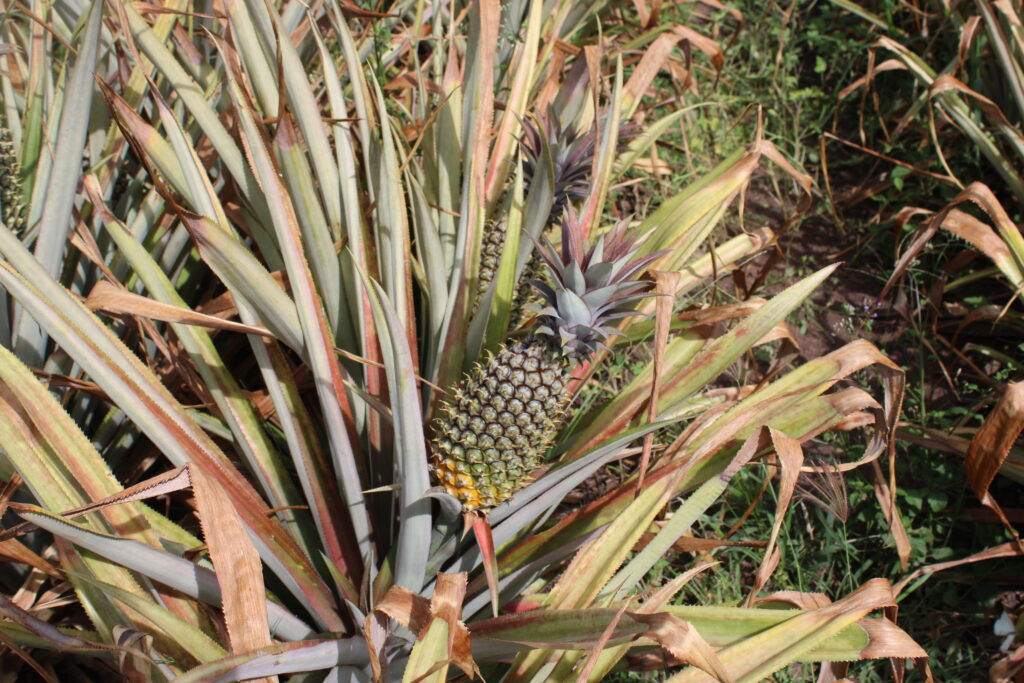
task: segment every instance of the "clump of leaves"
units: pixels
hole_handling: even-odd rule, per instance
[[[782,501],[790,500],[802,459],[801,442],[825,431],[857,425],[869,427],[871,460],[886,451],[900,401],[901,373],[870,344],[859,341],[757,386],[710,392],[710,384],[751,348],[788,334],[783,320],[835,270],[827,267],[768,299],[677,317],[674,303],[771,242],[768,231],[740,235],[704,251],[713,229],[764,159],[780,159],[767,142],[738,152],[701,180],[626,227],[656,293],[618,326],[618,334],[653,344],[653,360],[614,400],[586,412],[542,459],[547,463],[474,525],[478,542],[463,537],[462,504],[429,479],[429,423],[467,370],[506,341],[514,290],[556,203],[553,152],[542,142],[528,187],[518,143],[523,119],[550,106],[597,140],[588,193],[578,205],[579,235],[597,238],[614,180],[657,139],[658,122],[620,153],[616,140],[664,58],[689,33],[651,28],[653,45],[625,76],[622,54],[598,51],[600,6],[484,1],[456,8],[398,3],[382,16],[343,4],[270,6],[245,0],[218,14],[185,14],[179,4],[78,7],[61,1],[33,18],[13,12],[6,28],[30,58],[9,60],[0,87],[19,94],[7,115],[26,174],[27,230],[22,237],[0,227],[0,285],[5,290],[0,363],[3,505],[22,520],[3,533],[4,583],[17,596],[3,599],[5,642],[33,669],[47,648],[95,659],[132,680],[259,680],[323,670],[336,680],[446,680],[450,669],[514,680],[600,680],[614,668],[658,662],[689,665],[672,680],[754,681],[795,661],[834,662],[866,657],[921,657],[923,652],[885,616],[868,616],[895,603],[887,582],[876,580],[834,603],[789,595],[757,599],[779,557],[772,532],[752,596],[762,607],[670,606],[689,574],[640,598],[636,589],[660,556],[688,531],[747,462],[777,455]],[[582,481],[644,439],[641,467],[622,486],[553,523],[552,510]],[[477,302],[480,244],[495,218],[508,226],[494,282]],[[888,379],[883,401],[836,383],[868,366]],[[570,393],[605,356],[582,355],[568,383]],[[672,426],[684,428],[666,449],[653,450],[653,434]],[[669,517],[643,549],[631,552],[660,516]],[[569,40],[589,45],[575,60],[562,51]],[[58,613],[43,609],[58,595],[75,608]],[[162,514],[142,501],[174,494]],[[48,50],[61,39],[75,50]]]

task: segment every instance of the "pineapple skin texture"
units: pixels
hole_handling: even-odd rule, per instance
[[[5,128],[0,128],[0,215],[7,227],[18,235],[24,227],[24,219],[22,215],[20,175],[20,167],[15,149],[11,139],[10,132]]]
[[[562,423],[566,410],[566,386],[571,366],[556,349],[544,340],[513,341],[486,362],[477,365],[442,408],[442,417],[436,421],[432,468],[435,476],[447,492],[462,503],[464,511],[486,510],[504,502],[525,484],[525,479],[536,466]]]
[[[497,273],[502,255],[507,227],[505,221],[497,221],[490,226],[485,235],[481,248],[481,257],[478,286],[477,299],[478,305]]]

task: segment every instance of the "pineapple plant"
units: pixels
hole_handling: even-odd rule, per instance
[[[489,509],[507,500],[524,485],[527,475],[536,467],[564,418],[568,401],[566,387],[572,369],[599,349],[616,330],[609,324],[633,312],[631,305],[650,284],[637,278],[661,253],[638,257],[624,221],[585,250],[581,225],[574,211],[568,208],[561,223],[561,250],[557,250],[546,239],[538,251],[550,272],[550,283],[530,281],[547,305],[540,312],[525,340],[512,342],[475,367],[454,392],[452,400],[444,404],[434,440],[433,472],[447,492],[458,499],[466,512]]]
[[[652,307],[643,270],[686,272],[675,296],[698,298],[701,287],[768,246],[768,236],[743,233],[705,250],[717,223],[765,157],[759,145],[738,154],[628,229],[620,225],[589,245],[570,217],[555,248],[541,238],[551,221],[558,151],[543,143],[530,179],[516,162],[522,123],[538,114],[537,92],[569,79],[555,45],[605,40],[602,6],[482,0],[456,7],[396,2],[382,16],[342,3],[230,2],[230,12],[190,13],[182,2],[90,3],[56,0],[30,15],[18,4],[6,15],[4,40],[16,45],[0,72],[8,123],[18,116],[29,237],[0,227],[0,400],[0,509],[5,509],[0,634],[21,649],[0,649],[0,671],[19,677],[36,663],[63,679],[171,681],[261,680],[445,681],[454,671],[508,681],[600,680],[653,646],[692,667],[679,675],[756,681],[793,662],[855,659],[869,652],[918,653],[884,616],[869,616],[892,597],[877,584],[824,608],[766,609],[673,605],[681,581],[647,592],[649,570],[720,496],[733,473],[756,454],[770,453],[769,430],[799,442],[863,418],[876,402],[834,383],[884,359],[862,346],[729,396],[706,388],[785,320],[830,273],[822,270],[742,313],[710,309],[727,333],[714,338],[672,320],[655,391],[650,364],[615,397],[559,431],[562,456],[532,482],[526,479],[565,416],[568,374],[618,331],[644,342],[651,336],[630,312]],[[527,336],[509,337],[505,318],[527,254],[504,247],[490,307],[473,307],[477,252],[488,224],[539,239],[550,281],[535,284],[544,305]],[[613,135],[631,118],[661,62],[648,60],[627,83],[611,41],[611,77],[571,90],[583,100],[607,92],[584,205],[592,218],[623,168]],[[669,426],[687,426],[674,448],[657,451],[645,480],[633,473],[620,489],[554,523],[549,511],[593,473]],[[500,569],[493,601],[480,548],[460,535],[460,511],[487,510]],[[432,485],[431,467],[472,476],[460,498]],[[461,442],[435,446],[429,415],[443,415]],[[487,437],[502,445],[473,463],[455,447]],[[499,25],[508,26],[508,64],[491,63]],[[632,552],[662,514],[671,519],[640,552]],[[877,419],[870,427],[884,444],[890,422]],[[628,151],[634,159],[658,137],[653,133]]]

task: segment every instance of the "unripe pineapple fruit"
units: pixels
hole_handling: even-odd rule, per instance
[[[558,427],[565,409],[565,389],[570,365],[542,340],[528,340],[507,345],[485,363],[478,364],[444,408],[435,443],[435,474],[447,491],[461,501],[466,510],[494,507],[503,502],[522,486],[522,482],[536,466],[545,444],[550,441]]]
[[[485,294],[496,274],[500,265],[507,227],[503,221],[497,221],[489,224],[485,233],[483,242],[481,246],[481,259],[479,272],[477,299],[478,303]]]
[[[659,254],[636,258],[632,241],[626,237],[624,222],[585,251],[581,227],[571,209],[563,220],[560,252],[547,242],[539,250],[551,273],[551,284],[531,281],[545,301],[528,338],[507,345],[465,377],[441,410],[433,442],[433,472],[443,487],[461,502],[465,511],[486,510],[507,500],[526,483],[526,479],[542,458],[564,419],[568,401],[566,386],[572,368],[595,352],[616,330],[607,323],[631,314],[633,301],[644,296],[648,283],[636,279]]]
[[[571,126],[562,126],[554,112],[550,112],[538,122],[530,120],[523,121],[523,133],[520,144],[524,159],[524,178],[527,189],[532,182],[545,146],[550,150],[554,176],[553,199],[545,229],[556,224],[565,210],[573,201],[585,198],[589,191],[591,174],[597,142],[595,130],[581,133]],[[481,246],[481,256],[478,277],[477,303],[482,300],[497,273],[505,246],[507,224],[502,220],[492,220],[487,225]],[[510,311],[510,327],[515,330],[525,319],[528,307],[537,300],[536,293],[528,287],[517,287]],[[533,253],[520,277],[520,283],[543,278],[543,261],[537,253]],[[625,148],[625,144],[635,131],[635,127],[628,125],[619,129],[620,152]]]
[[[9,131],[5,128],[0,127],[0,216],[7,227],[16,233],[20,232],[24,226],[23,208],[21,202],[20,166]]]
[[[555,224],[572,201],[586,198],[597,140],[594,130],[582,134],[571,127],[563,127],[554,113],[550,112],[539,123],[529,120],[523,121],[523,133],[520,143],[524,158],[524,177],[526,188],[532,183],[545,142],[551,154],[554,176],[554,191],[552,204],[545,228]],[[495,220],[488,223],[481,246],[477,301],[481,300],[496,275],[505,245],[506,223],[502,220]],[[513,328],[524,318],[525,305],[533,301],[532,293],[528,287],[517,288],[518,294],[511,308]],[[541,277],[541,260],[534,254],[521,277],[522,282]]]

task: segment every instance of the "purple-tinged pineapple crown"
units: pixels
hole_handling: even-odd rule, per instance
[[[551,109],[538,123],[529,120],[523,121],[523,133],[520,141],[524,156],[524,171],[527,187],[534,176],[542,149],[542,140],[547,142],[552,157],[554,177],[554,198],[548,222],[555,222],[570,202],[585,199],[590,192],[592,167],[598,143],[597,131],[592,128],[583,134],[571,125],[563,127],[556,113]],[[618,133],[619,152],[624,150],[627,143],[642,130],[637,126],[630,123],[620,126]]]
[[[524,156],[524,172],[527,184],[535,175],[542,147],[542,140],[547,142],[552,156],[554,179],[554,202],[549,216],[554,219],[561,215],[569,201],[586,198],[590,183],[590,177],[596,146],[596,137],[593,131],[582,134],[571,126],[563,127],[554,112],[549,111],[539,124],[529,120],[524,122],[521,143]]]
[[[645,269],[661,256],[660,252],[640,257],[636,256],[637,244],[627,233],[627,223],[622,221],[588,246],[576,213],[569,207],[563,216],[561,246],[558,250],[546,239],[537,247],[552,274],[552,284],[531,279],[531,284],[539,291],[546,305],[539,311],[534,335],[562,349],[563,355],[573,362],[579,362],[605,346],[604,342],[619,331],[611,323],[634,313],[634,302],[648,296],[649,282],[638,279]]]

